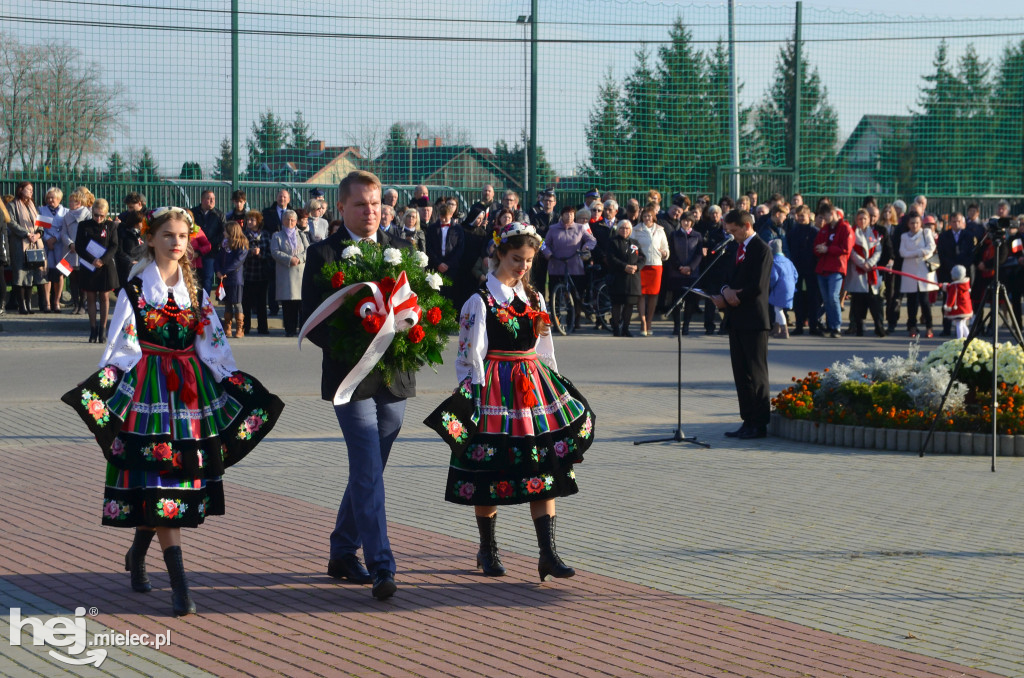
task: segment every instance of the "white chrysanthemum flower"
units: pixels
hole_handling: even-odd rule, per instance
[[[419,266],[424,268],[428,265],[429,261],[429,257],[425,253],[420,251],[416,251],[414,255],[415,261]]]
[[[341,255],[343,259],[350,259],[356,256],[361,256],[362,254],[361,250],[355,245],[350,245],[343,250]]]
[[[396,248],[386,248],[383,253],[383,259],[387,264],[396,265],[401,262],[401,251]]]
[[[437,291],[440,291],[442,286],[442,279],[440,275],[436,273],[428,273],[426,276],[426,281],[430,287]]]

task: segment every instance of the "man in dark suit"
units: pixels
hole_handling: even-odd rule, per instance
[[[754,233],[752,216],[749,212],[737,210],[726,215],[726,227],[737,243],[735,262],[729,281],[713,299],[716,306],[725,312],[723,327],[728,330],[732,366],[743,424],[740,428],[724,435],[743,439],[761,438],[766,437],[770,414],[770,402],[767,357],[768,334],[770,326],[768,295],[772,262],[770,247]]]
[[[190,208],[196,224],[201,228],[212,246],[210,252],[202,258],[203,267],[201,273],[203,289],[209,294],[213,288],[217,263],[224,235],[224,218],[222,213],[215,207],[216,201],[215,193],[211,190],[204,190],[201,195],[201,202],[199,206]]]
[[[461,226],[451,222],[454,210],[447,202],[441,202],[437,208],[438,221],[426,228],[425,239],[426,253],[429,260],[428,266],[457,283],[461,280],[460,266],[465,248],[465,233]],[[442,293],[454,302],[461,293],[452,286],[443,287]]]
[[[936,240],[937,253],[940,265],[937,272],[937,278],[939,283],[947,283],[952,281],[951,271],[954,266],[961,265],[965,267],[968,277],[972,277],[972,271],[974,260],[974,252],[977,242],[972,231],[968,231],[965,217],[960,212],[954,212],[949,218],[949,228],[939,234]],[[952,325],[950,320],[944,318],[942,336],[950,336]]]
[[[330,540],[329,576],[358,583],[373,583],[373,597],[383,600],[394,594],[396,565],[387,534],[383,473],[391,448],[401,429],[407,398],[415,395],[415,375],[411,372],[396,372],[387,386],[380,372],[372,371],[357,387],[349,402],[334,407],[348,451],[349,478]],[[331,291],[319,281],[323,265],[339,260],[343,250],[354,242],[369,240],[383,247],[408,248],[411,244],[379,230],[381,211],[381,183],[374,174],[356,170],[340,182],[337,207],[345,223],[336,233],[309,248],[302,286],[302,317],[303,323]],[[323,350],[321,397],[333,402],[337,388],[353,366],[336,359],[331,352],[331,334],[326,322],[311,330],[307,337]],[[368,571],[355,554],[361,544]]]

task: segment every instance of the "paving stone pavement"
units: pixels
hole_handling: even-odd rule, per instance
[[[1024,675],[1024,540],[1020,535],[1024,461],[1000,457],[998,473],[989,473],[987,459],[968,456],[918,456],[811,446],[770,438],[745,445],[720,436],[737,422],[725,337],[689,336],[684,347],[684,430],[713,444],[711,449],[673,443],[633,446],[633,440],[670,435],[675,426],[675,342],[667,337],[623,339],[587,334],[555,340],[559,366],[588,396],[598,415],[597,442],[577,469],[582,493],[559,502],[559,549],[568,562],[586,572],[894,648],[1010,676]],[[344,450],[330,406],[317,398],[319,355],[310,347],[298,353],[290,340],[271,338],[234,342],[239,364],[284,397],[288,405],[274,435],[227,477],[233,484],[334,510],[346,478]],[[87,437],[55,397],[94,365],[100,350],[81,341],[28,330],[0,336],[0,455],[16,454],[21,446],[71,445],[89,451]],[[419,422],[454,385],[450,363],[437,374],[420,372],[418,397],[409,401],[406,423],[386,473],[390,523],[466,541],[465,568],[472,568],[474,531],[471,511],[442,502],[447,458],[438,440]],[[770,357],[774,391],[802,374],[854,353],[867,357],[905,351],[905,339],[827,340],[803,337],[771,344]],[[535,558],[535,539],[525,506],[501,509],[498,539],[504,551]],[[8,520],[12,500],[3,498],[0,513]],[[321,570],[326,560],[326,532],[321,543]],[[9,658],[0,642],[0,662]]]

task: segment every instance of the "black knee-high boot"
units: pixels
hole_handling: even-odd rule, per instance
[[[134,540],[125,557],[125,570],[131,572],[131,588],[137,592],[150,592],[152,587],[146,571],[145,558],[152,540],[155,534],[154,530],[136,528]]]
[[[183,563],[181,548],[177,545],[164,549],[163,555],[168,572],[172,589],[172,603],[175,616],[183,616],[196,613],[196,607],[190,596],[188,585]]]
[[[542,582],[549,574],[556,578],[566,578],[574,576],[575,571],[561,560],[556,550],[555,539],[555,515],[546,515],[534,519],[536,533],[540,550],[540,556],[538,564],[538,571]]]
[[[484,576],[504,576],[506,572],[499,555],[496,539],[496,515],[488,517],[476,516],[477,523],[480,536],[480,548],[477,555],[477,565],[482,569]]]

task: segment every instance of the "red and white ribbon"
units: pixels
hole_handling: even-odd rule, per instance
[[[380,360],[392,342],[396,332],[407,331],[420,322],[422,310],[418,305],[418,298],[410,286],[404,270],[399,276],[387,300],[380,286],[374,282],[360,282],[340,289],[325,300],[308,318],[298,335],[299,348],[307,333],[326,320],[352,295],[367,287],[373,296],[361,304],[358,310],[362,318],[372,313],[383,317],[382,325],[362,357],[343,379],[337,390],[333,401],[335,405],[347,404],[358,386]]]

